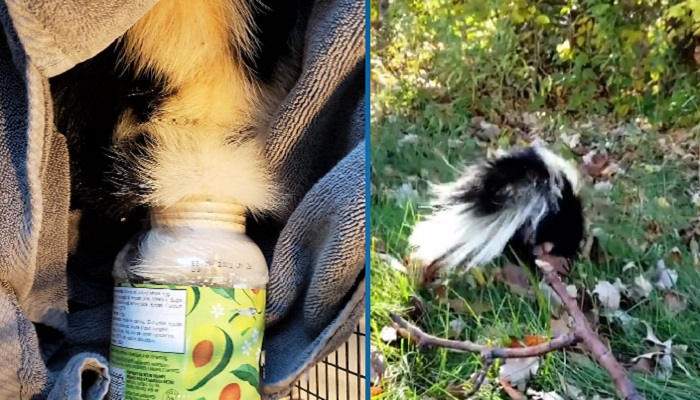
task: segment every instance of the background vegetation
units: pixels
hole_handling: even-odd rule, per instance
[[[388,312],[401,313],[435,335],[497,344],[514,337],[551,334],[553,317],[543,303],[514,292],[512,284],[499,277],[496,266],[484,266],[484,275],[453,278],[442,292],[417,287],[402,268],[409,253],[405,242],[427,199],[427,184],[455,179],[462,165],[497,148],[542,139],[579,164],[588,184],[585,193],[590,229],[601,240],[597,253],[577,263],[569,279],[592,293],[598,282],[620,280],[630,287],[639,275],[650,279],[660,259],[679,274],[672,291],[655,289],[641,300],[624,299],[621,311],[634,319],[629,324],[613,318],[600,318],[598,330],[621,361],[632,367],[634,357],[649,351],[646,322],[662,341],[669,339],[681,348],[668,375],[657,367],[639,370],[632,375],[648,399],[700,399],[700,337],[696,334],[700,315],[700,277],[697,248],[700,237],[700,128],[700,0],[688,1],[542,1],[372,0],[372,119],[371,124],[372,333],[376,370],[386,369],[377,383],[377,398],[416,400],[459,399],[471,374],[479,367],[478,357],[439,350],[419,350],[404,340],[382,338],[381,331],[389,325]],[[546,358],[527,388],[543,393],[551,391],[567,399],[611,398],[615,394],[606,373],[588,359],[567,351]],[[497,383],[498,369],[493,368],[480,399],[510,399]],[[565,390],[565,382],[584,391],[578,397]],[[417,298],[427,311],[419,318],[414,314]],[[538,287],[535,277],[529,277],[532,289]]]
[[[695,35],[700,29],[700,0],[672,1],[637,0],[543,1],[521,0],[441,1],[372,0],[373,40],[373,69],[376,85],[393,88],[376,92],[375,103],[378,109],[411,109],[430,102],[452,108],[457,112],[496,117],[506,112],[544,109],[560,111],[572,115],[609,115],[621,118],[643,115],[664,126],[694,126],[700,117],[699,79],[700,43]]]

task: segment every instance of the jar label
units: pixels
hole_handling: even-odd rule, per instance
[[[110,355],[110,377],[109,400],[200,400],[217,399],[236,400],[241,399],[252,400],[261,399],[259,370],[264,321],[266,295],[265,290],[134,284],[124,284],[115,288]]]

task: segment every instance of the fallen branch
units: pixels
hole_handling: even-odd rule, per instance
[[[643,400],[644,398],[636,389],[634,385],[629,378],[625,369],[615,358],[608,348],[600,339],[590,326],[583,312],[578,306],[576,302],[568,293],[564,284],[559,276],[555,273],[551,263],[556,262],[556,258],[549,256],[542,256],[537,262],[538,267],[543,271],[545,281],[554,291],[558,295],[573,321],[573,332],[578,340],[580,340],[585,347],[589,349],[598,363],[606,369],[613,379],[620,395],[626,400]]]
[[[419,347],[440,347],[463,352],[480,353],[483,364],[482,370],[471,378],[472,388],[466,397],[471,396],[476,393],[483,383],[488,372],[495,359],[538,357],[574,344],[580,343],[591,351],[598,363],[606,369],[611,376],[621,397],[626,400],[644,400],[643,396],[637,391],[634,385],[629,379],[626,371],[600,339],[590,326],[584,314],[575,301],[568,293],[564,284],[556,272],[555,264],[561,261],[554,257],[543,255],[537,262],[538,267],[542,270],[545,281],[561,299],[573,321],[572,332],[559,336],[547,342],[533,346],[513,348],[498,348],[478,344],[468,341],[459,341],[440,338],[426,333],[416,326],[411,324],[399,316],[392,314],[391,318],[401,335],[416,342]]]
[[[471,378],[472,388],[466,395],[467,398],[475,394],[482,385],[490,367],[496,359],[520,358],[537,357],[569,346],[578,342],[573,332],[557,337],[550,341],[533,346],[512,348],[500,348],[477,344],[469,341],[459,341],[440,338],[426,333],[416,326],[409,323],[399,316],[392,314],[390,316],[401,336],[413,341],[420,347],[440,347],[462,352],[480,353],[483,365],[481,370]]]
[[[391,314],[391,318],[396,325],[397,330],[402,336],[414,341],[420,347],[440,347],[463,352],[479,353],[484,357],[488,359],[505,358],[523,358],[539,356],[568,346],[576,343],[576,339],[573,333],[560,336],[550,341],[535,346],[511,348],[495,348],[490,346],[477,344],[469,341],[460,341],[440,338],[426,333],[416,326],[409,323],[405,320],[397,315]]]

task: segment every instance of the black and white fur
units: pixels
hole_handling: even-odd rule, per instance
[[[537,145],[532,147],[518,148],[498,155],[493,159],[470,166],[456,182],[436,187],[432,214],[417,223],[409,240],[414,249],[413,258],[423,265],[437,265],[448,270],[460,266],[468,268],[488,263],[509,249],[507,254],[533,267],[535,247],[549,241],[554,246],[550,254],[572,259],[578,254],[584,231],[584,216],[579,192],[581,183],[577,169],[568,162],[545,147]]]
[[[117,219],[154,207],[166,207],[195,195],[210,194],[243,205],[253,214],[273,214],[279,205],[278,184],[263,155],[268,125],[273,114],[300,72],[305,26],[310,10],[309,2],[276,0],[161,0],[120,38],[99,55],[50,80],[54,100],[57,129],[68,138],[73,185],[72,208],[100,209]]]

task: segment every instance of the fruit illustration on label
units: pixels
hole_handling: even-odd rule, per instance
[[[188,391],[193,391],[198,389],[204,385],[223,370],[230,361],[233,351],[233,344],[232,340],[228,334],[220,328],[210,324],[197,327],[189,338],[187,348],[188,350],[186,364],[184,368],[184,383]]]
[[[198,287],[186,287],[187,295],[187,310],[186,315],[189,315],[195,309],[199,302],[200,298],[200,293]]]
[[[224,387],[220,394],[219,400],[241,400],[241,390],[239,384],[235,383],[231,383]]]

